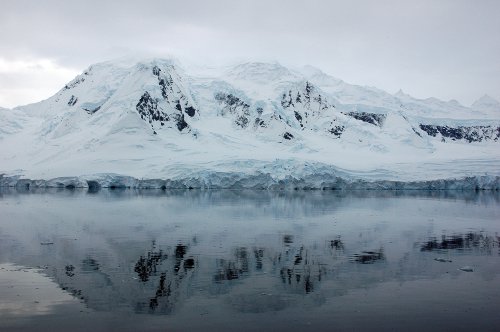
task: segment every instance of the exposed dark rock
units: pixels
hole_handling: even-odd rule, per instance
[[[283,94],[281,104],[283,108],[286,108],[294,106],[293,100],[295,99],[292,96],[292,92],[293,91],[289,90],[288,94]]]
[[[152,67],[152,74],[157,77],[160,88],[161,94],[166,103],[172,106],[175,111],[168,113],[159,106],[159,100],[154,100],[146,91],[137,105],[137,109],[141,115],[141,118],[151,124],[154,134],[156,134],[155,125],[165,126],[166,122],[170,121],[174,121],[175,126],[180,132],[189,127],[189,126],[184,117],[184,113],[191,117],[195,116],[197,111],[195,107],[189,104],[188,99],[182,92],[180,87],[175,83],[172,76],[168,71],[163,70],[157,66]]]
[[[189,126],[186,122],[184,118],[184,116],[181,112],[181,114],[175,114],[174,116],[176,123],[177,129],[180,131],[184,130],[184,129],[189,127]]]
[[[238,116],[236,120],[235,121],[236,124],[242,128],[246,128],[248,126],[249,120],[248,118],[242,115],[243,116]]]
[[[98,106],[92,109],[82,108],[84,110],[88,113],[91,114],[93,114],[98,111],[101,107],[102,106]]]
[[[302,102],[300,92],[297,92],[296,99],[294,100],[298,103],[301,103]]]
[[[344,113],[347,115],[361,121],[377,126],[382,127],[385,120],[387,116],[385,114],[381,114],[364,112],[347,112],[349,113]]]
[[[310,95],[313,89],[312,85],[308,82],[306,82],[305,93],[304,95],[307,102],[310,102]]]
[[[170,117],[166,113],[159,109],[157,100],[153,99],[147,91],[141,96],[139,101],[136,106],[136,109],[140,115],[142,119],[151,124],[153,131],[155,131],[153,127],[153,122],[158,122],[162,123],[170,121]]]
[[[267,126],[265,122],[265,121],[260,118],[256,118],[254,124],[254,125],[256,128],[259,127],[266,128]]]
[[[78,99],[78,98],[73,95],[72,95],[70,99],[67,104],[69,105],[67,106],[73,106],[77,103]]]
[[[153,75],[158,76],[160,75],[161,69],[159,67],[155,66],[152,69]]]
[[[217,93],[215,96],[215,100],[219,102],[222,107],[220,114],[223,116],[230,114],[234,115],[236,117],[235,122],[238,126],[242,128],[246,128],[250,122],[250,105],[244,102],[239,98],[231,94],[221,93]]]
[[[297,121],[299,121],[301,127],[303,127],[302,120],[302,116],[296,111],[294,111],[295,119],[296,117]]]
[[[423,136],[419,133],[421,132],[418,132],[413,126],[412,128],[413,132],[420,137],[421,137]]]
[[[176,110],[179,110],[177,111],[182,112],[182,108],[179,101],[177,101],[175,106]]]
[[[419,126],[420,128],[421,129],[426,132],[429,136],[436,137],[439,132],[437,128],[439,126],[427,125],[420,124]]]
[[[162,71],[159,67],[155,66],[152,68],[153,75],[157,76],[158,80],[158,83],[161,89],[162,97],[168,101],[168,95],[173,92],[173,87],[172,89],[173,81],[171,75],[165,74],[166,75],[161,75]]]
[[[291,90],[288,91],[282,95],[281,105],[283,109],[293,111],[294,118],[295,118],[302,129],[307,128],[308,120],[312,117],[317,117],[324,111],[335,108],[335,106],[329,103],[324,96],[315,91],[314,87],[310,82],[306,82],[304,87],[295,91]],[[288,126],[292,124],[287,122]]]
[[[443,140],[450,139],[454,141],[459,140],[465,140],[470,143],[473,142],[480,142],[484,140],[492,140],[497,141],[500,137],[500,126],[497,127],[493,126],[460,126],[454,127],[434,125],[430,125],[420,124],[419,126],[421,130],[422,130],[430,136],[435,137],[440,134]]]
[[[239,98],[231,94],[219,93],[215,94],[215,98],[218,102],[224,106],[222,115],[224,115],[225,111],[227,111],[232,114],[236,113],[240,111],[245,114],[249,114],[249,111],[250,105],[244,102]]]
[[[287,132],[286,131],[283,135],[283,139],[284,138],[288,140],[290,140],[294,138],[294,137],[291,133]]]
[[[189,106],[185,108],[185,112],[191,117],[193,117],[195,115],[196,111],[194,107],[190,106]]]
[[[338,138],[340,138],[342,134],[345,129],[345,126],[334,126],[327,131]]]
[[[72,81],[66,85],[64,86],[63,90],[66,90],[71,89],[84,82],[86,78],[78,76],[80,77],[77,77]]]

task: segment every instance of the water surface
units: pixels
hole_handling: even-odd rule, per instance
[[[499,327],[500,283],[500,197],[496,192],[388,192],[362,191],[346,193],[317,191],[303,192],[231,191],[101,191],[97,193],[62,190],[34,192],[3,191],[0,198],[0,330],[213,330],[416,330],[495,330]]]

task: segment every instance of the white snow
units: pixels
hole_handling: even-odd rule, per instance
[[[488,116],[497,118],[500,117],[500,102],[494,99],[488,95],[484,95],[473,103],[471,106],[472,110],[478,111]]]
[[[49,99],[10,110],[0,108],[0,185],[61,186],[88,186],[88,181],[97,181],[101,186],[211,188],[419,188],[449,188],[498,188],[500,173],[500,143],[494,136],[470,143],[465,139],[451,139],[440,134],[432,137],[420,128],[420,124],[454,128],[472,126],[490,126],[494,135],[500,124],[500,103],[489,97],[483,97],[469,108],[453,101],[445,102],[434,98],[418,100],[400,91],[394,95],[375,88],[352,85],[330,76],[313,67],[306,67],[296,70],[286,68],[276,63],[246,63],[231,67],[191,71],[176,60],[151,59],[137,62],[113,61],[92,65]],[[148,105],[169,121],[142,119],[136,107],[146,91],[151,98]],[[352,116],[350,112],[372,114],[381,118],[381,125],[364,122]],[[181,114],[187,126],[180,131],[176,120]],[[18,179],[47,180],[36,182],[22,182]],[[197,111],[188,116],[189,105]],[[159,75],[153,73],[155,67],[160,69]]]

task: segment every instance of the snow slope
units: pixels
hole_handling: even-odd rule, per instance
[[[176,59],[151,59],[137,62],[113,61],[92,65],[49,99],[10,110],[0,108],[0,185],[27,187],[46,186],[88,187],[93,186],[176,188],[414,188],[498,188],[500,172],[500,104],[486,95],[468,108],[455,101],[445,102],[433,98],[418,100],[402,92],[392,95],[376,88],[351,85],[309,66],[294,71],[277,63],[245,63],[229,67],[198,70],[184,69]]]

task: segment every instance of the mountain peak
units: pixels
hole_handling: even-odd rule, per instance
[[[308,76],[327,76],[327,74],[325,73],[320,69],[316,67],[309,65],[305,65],[300,68],[300,72]]]
[[[264,62],[248,62],[246,63],[238,64],[230,69],[227,74],[231,77],[238,80],[242,80],[257,81],[264,83],[273,82],[283,80],[287,80],[296,79],[299,77],[288,69],[277,62],[272,62],[268,63]]]
[[[500,115],[500,102],[490,96],[486,94],[485,94],[471,105],[471,109],[475,110],[487,115],[493,118],[498,118]]]
[[[396,97],[402,97],[406,96],[406,95],[401,88],[394,94]]]
[[[494,108],[496,109],[500,109],[500,102],[493,98],[487,94],[485,94],[474,102],[471,106],[474,109],[486,109],[484,108],[490,109]]]
[[[110,60],[96,63],[89,66],[83,73],[89,72],[93,70],[110,70],[111,68],[115,68],[119,70],[129,70],[135,68],[147,68],[156,66],[160,67],[169,66],[173,66],[177,68],[184,68],[181,64],[177,59],[172,57],[160,58],[156,58],[154,57],[150,58],[128,57],[121,57]]]
[[[461,103],[455,99],[450,99],[448,102],[449,105],[458,107],[462,107]]]
[[[327,74],[320,69],[316,67],[309,65],[305,65],[299,69],[300,73],[310,80],[321,85],[332,86],[337,85],[343,82],[343,81]]]

